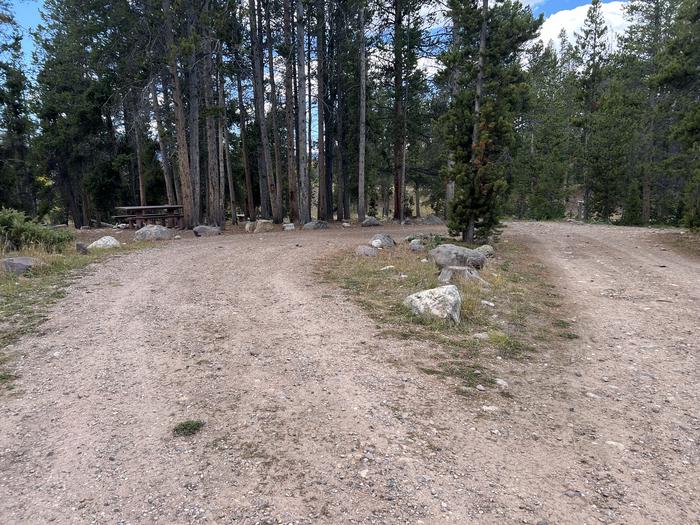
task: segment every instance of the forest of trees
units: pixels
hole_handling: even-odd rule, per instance
[[[44,0],[43,23],[36,31],[31,75],[25,61],[20,32],[7,0],[0,0],[0,206],[18,209],[38,220],[55,223],[72,219],[77,227],[111,219],[116,205],[181,203],[187,227],[202,223],[222,226],[239,215],[305,223],[313,217],[331,221],[376,214],[401,221],[421,214],[421,206],[449,219],[450,228],[468,240],[488,232],[503,215],[535,219],[578,218],[632,224],[666,223],[700,227],[700,0],[630,0],[625,8],[630,24],[624,35],[611,35],[602,16],[600,0],[592,0],[584,26],[573,38],[544,43],[537,39],[542,20],[516,0],[455,0],[429,5],[411,0]]]

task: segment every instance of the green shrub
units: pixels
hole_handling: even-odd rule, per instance
[[[0,250],[19,250],[31,247],[41,248],[49,252],[61,251],[66,244],[74,239],[71,232],[63,230],[52,230],[29,220],[23,212],[11,209],[1,208],[0,213]]]

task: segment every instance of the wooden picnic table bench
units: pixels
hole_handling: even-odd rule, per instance
[[[183,228],[182,205],[149,205],[144,206],[132,206],[116,207],[115,209],[123,214],[112,216],[116,220],[122,220],[128,223],[130,228],[137,227],[141,227],[147,224],[156,224],[160,221],[165,226]]]

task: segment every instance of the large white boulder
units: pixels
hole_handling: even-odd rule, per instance
[[[265,233],[274,231],[274,225],[272,221],[261,219],[257,221],[256,220],[254,233],[258,234],[259,233]]]
[[[484,265],[487,257],[479,251],[450,244],[442,244],[429,252],[435,263],[441,268],[453,266],[460,267],[467,266],[471,266],[477,269],[481,269]]]
[[[137,231],[134,238],[138,241],[167,240],[172,239],[174,235],[173,230],[161,225],[146,225]]]
[[[385,233],[381,233],[373,236],[369,244],[376,248],[390,248],[395,246],[396,244],[392,237]]]
[[[92,243],[87,247],[88,251],[95,249],[106,249],[115,248],[120,246],[120,242],[112,236],[104,236],[97,240]]]
[[[456,323],[460,322],[461,302],[461,297],[458,289],[454,284],[426,290],[410,295],[405,299],[403,304],[411,309],[414,314],[446,320],[450,320]]]
[[[196,237],[207,237],[212,236],[221,235],[222,232],[220,227],[217,227],[205,225],[199,225],[193,228],[193,232]]]

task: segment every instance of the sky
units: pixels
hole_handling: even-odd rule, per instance
[[[566,29],[570,38],[582,25],[589,3],[584,0],[522,0],[531,6],[535,14],[543,13],[546,19],[541,31],[541,38],[545,43],[551,40],[557,40],[558,35],[562,28]],[[41,22],[39,11],[43,0],[10,0],[15,12],[17,20],[25,32],[24,47],[28,63],[31,59],[32,42],[28,32]],[[624,2],[619,0],[608,1],[604,0],[603,11],[611,34],[622,34],[627,24],[623,17],[623,10]]]

